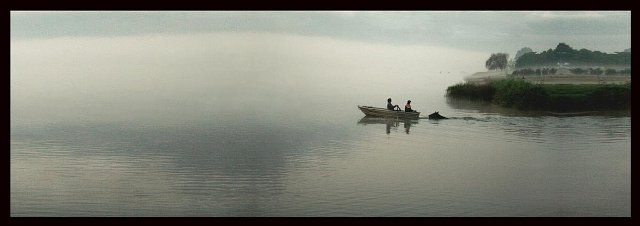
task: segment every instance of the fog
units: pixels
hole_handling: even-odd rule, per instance
[[[88,122],[160,122],[206,120],[210,117],[242,114],[293,117],[297,114],[282,114],[286,112],[318,112],[328,108],[354,108],[356,104],[372,99],[383,100],[388,96],[418,90],[426,95],[444,95],[444,87],[475,71],[483,70],[486,53],[423,45],[404,45],[363,42],[325,37],[259,32],[219,32],[195,34],[156,34],[110,37],[62,37],[46,39],[17,40],[11,42],[11,124],[22,124]]]

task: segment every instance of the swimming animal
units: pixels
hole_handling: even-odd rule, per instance
[[[429,119],[448,119],[448,118],[441,115],[440,115],[438,111],[435,112],[429,115],[428,116]]]

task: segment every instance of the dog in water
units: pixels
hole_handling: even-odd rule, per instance
[[[440,115],[438,111],[437,111],[433,113],[428,116],[429,119],[449,119],[445,117]]]

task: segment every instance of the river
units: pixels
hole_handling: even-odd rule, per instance
[[[295,36],[215,34],[193,39],[189,37],[152,37],[142,40],[131,38],[114,41],[110,39],[60,40],[12,42],[10,169],[10,216],[436,216],[631,216],[631,112],[600,112],[578,116],[557,116],[506,109],[486,103],[449,99],[444,96],[446,87],[461,81],[484,63],[485,54],[428,47],[374,44]],[[364,118],[357,105],[384,106],[390,96],[398,106],[410,98],[413,107],[425,116],[435,111],[451,119],[403,121]],[[182,43],[164,50],[155,49],[169,43]],[[36,54],[27,50],[46,49]]]

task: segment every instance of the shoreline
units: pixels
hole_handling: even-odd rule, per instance
[[[624,84],[631,81],[631,75],[572,75],[568,74],[548,75],[518,75],[514,76],[508,75],[506,71],[490,71],[486,72],[478,72],[468,76],[464,77],[465,82],[477,85],[483,85],[495,80],[510,78],[519,79],[535,84],[543,84],[556,85],[567,84],[571,85],[592,84]]]
[[[551,84],[536,84],[520,79],[500,79],[485,83],[476,83],[470,82],[453,85],[447,88],[446,95],[455,98],[464,98],[482,100],[492,102],[500,105],[504,107],[511,107],[523,110],[546,111],[551,114],[588,114],[589,111],[612,110],[624,110],[630,108],[630,101],[631,85],[627,81],[623,84],[565,84],[561,85]]]

